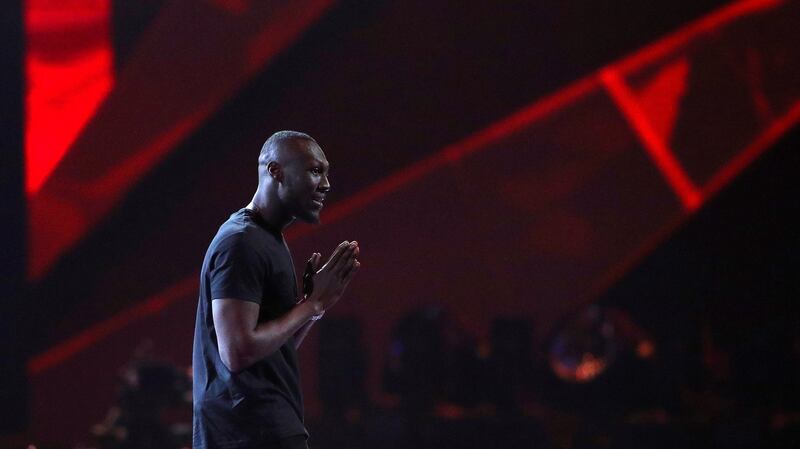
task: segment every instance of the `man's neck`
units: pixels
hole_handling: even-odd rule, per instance
[[[294,221],[294,218],[281,213],[281,211],[276,207],[270,207],[271,204],[264,202],[260,202],[255,198],[245,207],[248,209],[256,213],[266,223],[271,227],[278,230],[283,231]]]

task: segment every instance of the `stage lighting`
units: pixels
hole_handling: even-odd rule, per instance
[[[617,352],[617,345],[615,341],[615,328],[611,321],[607,318],[605,310],[595,304],[580,312],[570,320],[566,324],[555,336],[550,344],[549,355],[549,365],[557,377],[569,382],[585,383],[591,381],[603,373],[615,359]]]

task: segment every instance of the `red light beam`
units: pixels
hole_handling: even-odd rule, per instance
[[[636,132],[639,139],[651,158],[681,202],[688,213],[697,209],[702,203],[702,194],[693,183],[664,140],[658,134],[650,122],[630,89],[624,82],[617,71],[612,68],[605,68],[600,73],[600,77],[611,97],[620,109],[630,125]]]

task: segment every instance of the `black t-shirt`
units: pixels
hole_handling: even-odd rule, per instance
[[[193,433],[193,445],[194,449],[247,448],[262,445],[267,442],[299,435],[307,435],[303,422],[303,412],[296,349],[292,338],[276,352],[238,373],[231,373],[220,359],[211,306],[212,299],[232,298],[254,302],[260,305],[258,323],[281,317],[294,306],[298,296],[297,285],[292,258],[280,232],[272,229],[255,213],[247,209],[242,209],[232,215],[221,227],[208,248],[201,270],[199,301],[196,318],[193,354],[193,398],[194,402]]]

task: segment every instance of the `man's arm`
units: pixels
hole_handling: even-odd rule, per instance
[[[294,335],[294,343],[295,349],[299,349],[299,348],[307,334],[308,334],[314,322],[315,321],[309,320],[308,322],[301,326],[298,330]]]
[[[311,322],[311,317],[317,313],[311,304],[305,302],[296,306],[288,313],[277,319],[256,324],[260,306],[254,302],[237,299],[224,298],[212,300],[212,310],[215,327],[217,333],[219,350],[222,361],[232,372],[240,371],[275,352],[283,345],[305,325]]]
[[[224,364],[233,372],[238,372],[275,352],[294,335],[301,337],[294,342],[297,347],[310,326],[312,316],[321,314],[336,303],[360,265],[356,258],[359,252],[357,243],[343,242],[334,251],[329,260],[317,274],[318,287],[308,299],[295,306],[286,314],[279,318],[258,324],[257,320],[260,306],[254,302],[231,298],[221,298],[212,300],[212,311],[220,355]],[[308,324],[304,333],[301,329]]]

